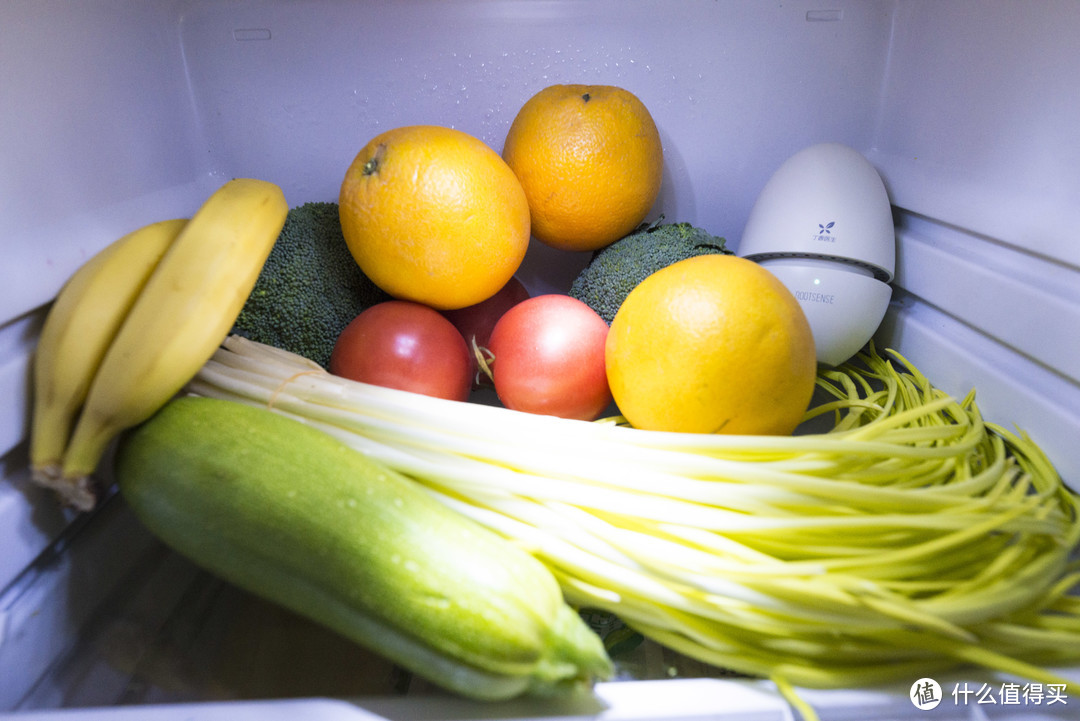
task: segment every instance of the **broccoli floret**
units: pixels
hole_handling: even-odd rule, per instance
[[[333,347],[341,331],[363,310],[390,297],[363,274],[348,249],[342,233],[337,203],[310,202],[289,210],[281,233],[274,245],[250,295],[239,315],[233,329],[236,334],[299,354],[327,368]]]
[[[662,217],[651,225],[643,225],[629,235],[596,252],[590,262],[573,281],[568,294],[590,306],[610,325],[616,312],[632,289],[649,275],[680,260],[703,254],[733,254],[726,246],[725,238],[714,236],[688,223],[662,224]]]

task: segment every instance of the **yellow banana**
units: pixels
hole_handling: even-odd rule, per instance
[[[174,241],[142,291],[101,362],[63,459],[62,482],[71,487],[90,487],[89,480],[110,442],[122,431],[149,418],[193,377],[226,337],[248,296],[285,222],[288,207],[281,189],[273,183],[252,179],[235,179],[224,184],[207,199]]]
[[[33,365],[33,394],[30,435],[30,461],[34,480],[45,487],[55,487],[61,474],[61,460],[73,426],[101,360],[143,287],[167,249],[187,222],[186,218],[158,222],[128,233],[94,255],[71,276],[61,289],[47,315],[37,345]],[[65,488],[68,503],[84,507],[89,500],[86,488]]]

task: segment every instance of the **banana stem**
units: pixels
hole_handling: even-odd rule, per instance
[[[77,477],[63,477],[59,464],[45,469],[33,469],[33,480],[39,485],[55,492],[62,504],[83,512],[92,510],[96,506],[98,499],[98,488],[92,477],[88,474]]]
[[[104,456],[109,443],[122,429],[93,411],[89,406],[80,417],[63,458],[61,477],[52,486],[60,495],[62,501],[80,510],[91,510],[96,503],[97,497],[91,477]]]

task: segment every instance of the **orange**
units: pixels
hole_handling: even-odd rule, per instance
[[[652,430],[736,434],[791,434],[804,416],[813,392],[817,367],[814,343],[809,322],[793,294],[771,272],[750,260],[730,255],[705,255],[680,261],[652,274],[631,291],[613,319],[606,343],[605,360],[611,392],[620,411],[634,427]]]
[[[373,138],[360,150],[346,172],[339,195],[339,210],[343,236],[360,269],[378,286],[396,298],[422,303],[440,310],[461,308],[484,301],[504,286],[522,263],[530,238],[529,208],[522,186],[500,155],[476,138],[459,130],[436,126],[408,126],[387,131]]]
[[[657,128],[646,106],[633,93],[618,87],[602,85],[554,85],[541,90],[523,105],[509,129],[502,155],[523,184],[531,212],[533,237],[558,249],[585,251],[599,249],[630,233],[642,222],[658,196],[663,166],[661,142]]]

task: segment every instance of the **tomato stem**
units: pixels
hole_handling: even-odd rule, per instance
[[[470,341],[472,351],[477,362],[478,369],[494,384],[492,367],[495,361],[495,355],[487,348],[479,345],[476,341],[476,337],[473,335]]]

